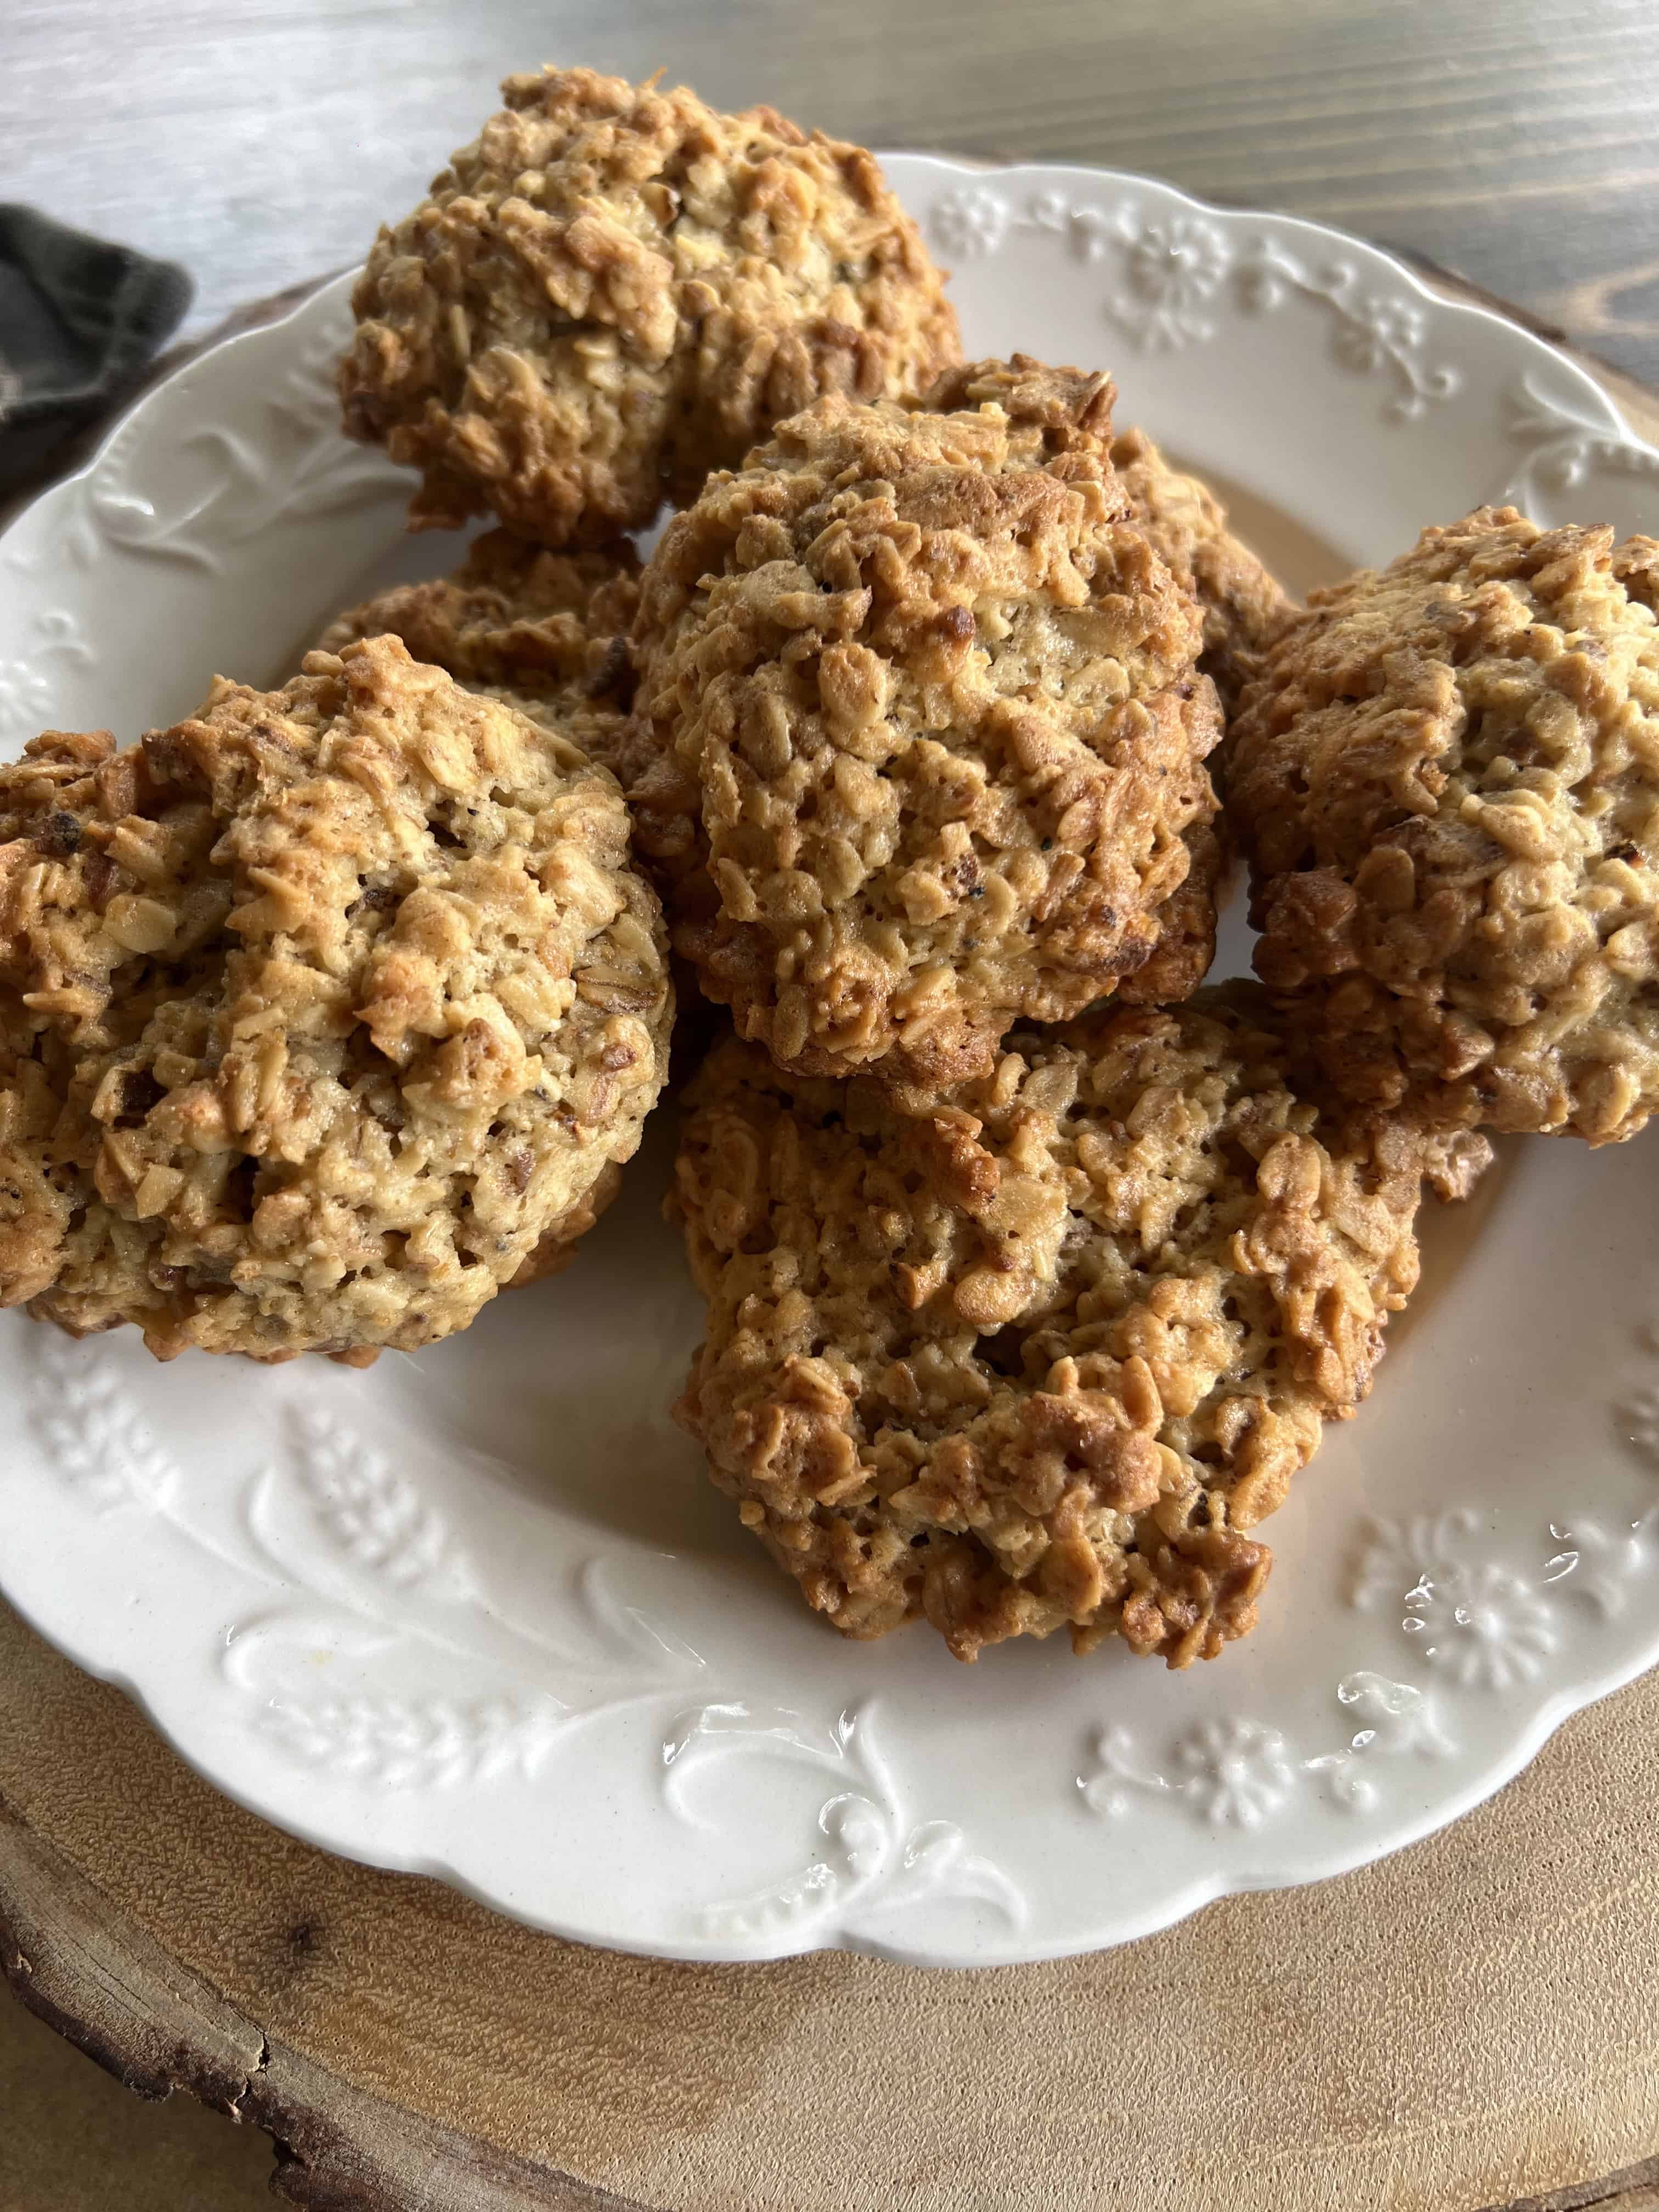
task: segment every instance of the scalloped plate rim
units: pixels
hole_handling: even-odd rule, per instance
[[[1418,1826],[1379,1852],[1357,1842],[1353,1851],[1301,1874],[1237,1871],[1198,1881],[1097,1945],[1080,1946],[1066,1936],[1040,1946],[1022,1942],[1016,1956],[987,1960],[924,1955],[898,1942],[840,1929],[821,1944],[754,1945],[738,1952],[724,1943],[654,1940],[649,1951],[527,1903],[507,1905],[451,1862],[425,1854],[366,1850],[360,1840],[328,1825],[276,1818],[248,1793],[220,1776],[163,1717],[163,1705],[116,1661],[94,1656],[89,1644],[76,1648],[2,1585],[0,1595],[39,1635],[82,1672],[126,1696],[191,1773],[243,1811],[295,1839],[375,1872],[434,1881],[486,1908],[547,1935],[621,1955],[659,1957],[678,1963],[763,1963],[836,1951],[930,1972],[1000,1972],[1105,1950],[1158,1935],[1229,1897],[1299,1889],[1359,1872],[1421,1842],[1466,1817],[1523,1772],[1565,1722],[1654,1668],[1659,1659],[1609,1670],[1583,1694],[1556,1692],[1521,1736],[1519,1756],[1490,1777],[1483,1771],[1462,1790],[1447,1793]]]
[[[1152,177],[1072,163],[1015,162],[980,165],[934,155],[893,156],[944,182],[1016,185],[1024,178],[1150,195],[1160,204],[1225,225],[1259,221],[1328,252],[1333,246],[1403,286],[1456,325],[1470,317],[1498,333],[1516,356],[1548,361],[1611,436],[1659,460],[1659,453],[1632,434],[1617,404],[1592,374],[1547,341],[1485,306],[1449,299],[1386,250],[1307,219],[1210,204]],[[1462,1768],[1460,1785],[1439,1791],[1415,1816],[1395,1817],[1388,1851],[1406,1847],[1463,1816],[1525,1769],[1566,1719],[1650,1670],[1651,1655],[1580,1669],[1570,1687],[1551,1688],[1486,1760]],[[110,424],[95,448],[73,473],[42,489],[10,518],[4,539],[96,475],[118,440],[187,386],[198,368],[243,350],[274,346],[352,284],[355,270],[331,277],[274,320],[215,343],[146,392]],[[70,1628],[7,1587],[7,1597],[36,1631],[83,1668],[131,1697],[194,1772],[258,1818],[273,1817],[255,1794],[225,1779],[191,1744],[188,1723],[168,1723],[169,1696],[147,1686],[119,1655],[121,1638],[98,1634],[94,1621]],[[520,1899],[507,1906],[446,1856],[371,1847],[333,1822],[284,1816],[279,1825],[305,1840],[375,1868],[441,1881],[485,1905],[573,1941],[627,1951],[641,1946]],[[1316,1866],[1290,1873],[1273,1870],[1272,1844],[1249,1861],[1194,1879],[1141,1914],[1126,1918],[1102,1944],[1155,1934],[1224,1896],[1328,1879],[1375,1863],[1382,1854],[1357,1830],[1351,1848],[1326,1850]],[[659,1936],[647,1947],[651,1955],[700,1960],[778,1958],[819,1948],[842,1948],[912,1964],[978,1964],[836,1927],[819,1941],[673,1941]],[[1062,1935],[1051,1942],[1016,1942],[998,1965],[1063,1957],[1095,1946]]]
[[[1522,338],[1572,378],[1576,389],[1603,411],[1609,430],[1616,430],[1622,441],[1659,457],[1659,450],[1633,432],[1614,398],[1591,374],[1559,345],[1484,302],[1455,298],[1437,289],[1409,263],[1382,246],[1309,217],[1290,215],[1253,204],[1231,204],[1205,200],[1177,185],[1146,173],[1078,163],[986,159],[982,165],[942,155],[896,149],[878,154],[884,164],[896,159],[936,167],[941,175],[981,182],[1009,179],[1029,171],[1053,178],[1154,193],[1160,200],[1206,220],[1231,224],[1244,221],[1265,221],[1310,243],[1337,244],[1401,283],[1434,308],[1476,319],[1503,333],[1506,341]]]
[[[1409,287],[1421,299],[1460,318],[1473,318],[1504,334],[1507,342],[1520,339],[1571,376],[1577,392],[1597,406],[1622,441],[1659,457],[1659,451],[1632,432],[1616,401],[1587,369],[1551,341],[1482,303],[1449,298],[1384,246],[1313,220],[1252,205],[1235,206],[1205,200],[1152,174],[1079,163],[987,160],[982,163],[931,152],[878,149],[876,158],[885,165],[897,160],[926,167],[945,179],[1011,180],[1027,173],[1146,192],[1206,219],[1229,222],[1262,219],[1312,242],[1336,242]],[[140,421],[151,407],[204,362],[274,340],[314,311],[318,304],[354,286],[362,270],[360,264],[320,280],[314,289],[270,321],[209,343],[116,415],[87,458],[73,471],[36,489],[0,529],[2,541],[43,505],[94,477],[119,434]]]

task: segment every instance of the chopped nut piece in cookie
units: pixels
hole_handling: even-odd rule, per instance
[[[1316,1447],[1324,1420],[1346,1418],[1368,1393],[1388,1315],[1401,1307],[1419,1273],[1413,1225],[1425,1176],[1443,1196],[1463,1196],[1490,1155],[1485,1139],[1380,1114],[1325,1115],[1305,1085],[1305,1047],[1277,1023],[1259,986],[1207,992],[1172,1012],[1109,1008],[1060,1030],[1016,1030],[989,1075],[909,1115],[872,1085],[788,1077],[735,1038],[719,1048],[690,1090],[673,1199],[709,1316],[679,1415],[708,1450],[712,1476],[815,1607],[847,1635],[872,1638],[923,1614],[963,1659],[1002,1638],[1067,1627],[1080,1650],[1112,1634],[1181,1667],[1249,1630],[1270,1558],[1253,1532]]]
[[[46,734],[0,773],[0,1297],[81,1334],[132,1321],[159,1358],[193,1346],[274,1360],[314,1349],[362,1363],[384,1345],[409,1350],[465,1327],[503,1285],[550,1271],[611,1194],[663,1081],[672,1008],[659,907],[628,861],[628,817],[613,779],[562,739],[501,702],[470,694],[386,637],[307,657],[305,673],[274,694],[219,681],[198,715],[120,752],[107,734]]]

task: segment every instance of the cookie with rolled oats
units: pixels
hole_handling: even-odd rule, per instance
[[[459,567],[447,577],[393,587],[337,617],[317,641],[319,649],[337,653],[347,643],[380,634],[398,636],[414,658],[443,669],[465,687],[504,699],[578,746],[626,783],[633,775],[633,671],[626,639],[637,610],[640,561],[629,540],[558,554],[496,529],[477,538]]]
[[[1276,990],[1297,998],[1330,1077],[1353,1097],[1504,1131],[1572,1133],[1596,1145],[1628,1139],[1659,1107],[1659,544],[1599,528],[1544,529],[1510,508],[1479,510],[1449,527],[1429,528],[1401,559],[1322,590],[1269,650],[1231,731],[1230,805],[1251,866],[1257,971]]]
[[[1419,1275],[1413,1224],[1425,1180],[1443,1197],[1462,1196],[1490,1156],[1484,1137],[1432,1133],[1407,1116],[1329,1111],[1301,1037],[1278,1020],[1260,986],[1234,984],[1165,1011],[1110,1007],[1057,1030],[1016,1029],[988,1074],[910,1114],[874,1085],[791,1077],[735,1038],[718,1048],[690,1091],[673,1199],[708,1318],[678,1415],[705,1447],[713,1479],[815,1609],[846,1635],[866,1638],[925,1617],[963,1659],[1001,1639],[1066,1629],[1080,1651],[1113,1635],[1179,1668],[1249,1631],[1271,1559],[1256,1531],[1316,1449],[1325,1421],[1347,1418],[1369,1391],[1388,1316],[1403,1304]]]
[[[1032,368],[1014,409],[992,400],[954,411],[827,401],[794,418],[671,524],[646,571],[634,641],[641,672],[635,709],[652,760],[631,789],[641,851],[663,884],[675,946],[744,1034],[798,1073],[871,1076],[918,1092],[938,1091],[991,1066],[1000,1036],[1018,1018],[1061,1021],[1119,988],[1149,960],[1164,933],[1161,911],[1188,878],[1188,833],[1212,820],[1216,801],[1202,763],[1221,732],[1214,686],[1195,668],[1203,635],[1198,604],[1154,553],[1110,465],[1109,379]]]
[[[45,735],[0,773],[0,1298],[81,1334],[131,1322],[161,1358],[191,1346],[277,1361],[310,1349],[362,1364],[384,1346],[410,1350],[465,1328],[503,1285],[552,1270],[611,1191],[664,1079],[672,1005],[659,906],[629,861],[629,820],[613,777],[502,701],[470,694],[386,637],[307,657],[304,673],[271,694],[218,680],[197,715],[118,751],[108,733]]]
[[[662,501],[693,498],[710,470],[732,465],[778,421],[833,391],[866,400],[917,392],[960,352],[955,317],[919,234],[866,149],[804,131],[766,106],[725,115],[684,88],[635,85],[585,69],[550,69],[507,78],[501,107],[437,178],[420,206],[379,234],[352,296],[358,326],[338,374],[347,428],[422,471],[412,519],[447,527],[483,511],[548,546],[601,540],[650,521]]]

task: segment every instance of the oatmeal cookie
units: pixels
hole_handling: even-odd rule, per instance
[[[711,469],[733,464],[779,420],[832,391],[865,400],[917,391],[959,353],[955,317],[918,234],[865,149],[803,131],[768,107],[725,116],[683,88],[662,91],[578,68],[508,77],[501,111],[453,160],[416,211],[379,235],[353,296],[358,327],[338,378],[348,429],[422,471],[412,520],[447,526],[483,510],[550,546],[645,525],[665,496],[689,500]]]
[[[1628,1138],[1659,1107],[1659,632],[1652,609],[1659,546],[1641,538],[1615,546],[1610,529],[1541,529],[1507,507],[1429,531],[1398,561],[1312,595],[1309,610],[1271,649],[1233,726],[1231,804],[1251,865],[1259,972],[1275,989],[1306,995],[1328,1072],[1350,1096],[1390,1105],[1405,1099],[1451,1123],[1578,1134],[1595,1145]]]
[[[637,610],[639,560],[627,539],[575,552],[555,553],[497,529],[477,538],[460,566],[448,578],[393,588],[337,617],[318,641],[321,650],[337,652],[355,640],[386,634],[399,636],[415,659],[441,667],[469,690],[500,697],[555,731],[627,782],[635,770],[630,713],[635,678],[626,639]]]
[[[1109,454],[1115,471],[1155,552],[1182,586],[1198,599],[1203,617],[1203,649],[1198,666],[1214,679],[1224,708],[1232,711],[1243,677],[1255,656],[1282,625],[1292,603],[1256,556],[1228,530],[1225,508],[1202,482],[1172,468],[1143,430],[1132,427],[1110,434]],[[981,361],[947,368],[924,396],[924,406],[953,410],[994,403],[1009,416],[1015,437],[1040,441],[1048,453],[1078,441],[1071,399],[1079,373],[1050,368],[1030,356],[1017,353],[1006,361]]]
[[[659,908],[628,861],[629,822],[613,778],[504,702],[468,694],[386,637],[307,657],[305,672],[275,694],[218,681],[198,715],[118,752],[108,733],[46,735],[0,773],[0,1297],[80,1334],[132,1321],[161,1358],[191,1346],[276,1360],[314,1349],[362,1362],[384,1345],[409,1350],[465,1327],[502,1285],[548,1270],[607,1196],[663,1081],[672,1012]]]
[[[1202,762],[1220,733],[1214,687],[1196,671],[1200,614],[1135,526],[1108,456],[1109,380],[1048,371],[1052,421],[1042,425],[993,404],[953,413],[826,400],[789,422],[738,472],[718,475],[666,532],[645,574],[634,644],[641,671],[635,710],[654,759],[632,789],[640,848],[665,884],[675,946],[696,967],[702,987],[785,1066],[936,1090],[990,1066],[998,1037],[1017,1017],[1059,1021],[1107,994],[1146,963],[1160,937],[1159,910],[1187,878],[1187,830],[1210,820],[1216,803]]]
[[[1398,1116],[1321,1115],[1258,986],[1207,992],[1173,1012],[1109,1008],[1059,1030],[1017,1030],[991,1073],[915,1117],[899,1112],[876,1086],[787,1077],[735,1039],[718,1049],[690,1093],[673,1199],[709,1316],[679,1416],[707,1449],[713,1478],[815,1607],[849,1637],[875,1637],[922,1614],[964,1660],[1001,1638],[1067,1628],[1080,1651],[1113,1635],[1179,1668],[1249,1631],[1271,1560],[1253,1531],[1316,1449],[1324,1420],[1346,1418],[1368,1392],[1387,1319],[1418,1278],[1413,1225],[1425,1175],[1447,1196],[1464,1193],[1488,1157],[1480,1135],[1435,1135]]]

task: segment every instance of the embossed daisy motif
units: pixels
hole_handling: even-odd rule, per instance
[[[1499,1565],[1488,1565],[1463,1569],[1449,1587],[1428,1592],[1423,1601],[1424,1656],[1430,1663],[1448,1672],[1464,1687],[1500,1690],[1537,1677],[1557,1644],[1551,1608],[1522,1578]]]
[[[1468,1556],[1480,1524],[1472,1512],[1459,1510],[1401,1522],[1374,1522],[1358,1568],[1352,1601],[1364,1610],[1398,1603],[1400,1628],[1417,1644],[1424,1659],[1466,1688],[1501,1690],[1537,1677],[1559,1642],[1553,1607],[1532,1583],[1504,1566]]]
[[[1236,1717],[1195,1724],[1173,1743],[1165,1771],[1146,1765],[1130,1731],[1119,1723],[1104,1728],[1095,1739],[1097,1770],[1075,1778],[1079,1794],[1092,1812],[1113,1818],[1124,1814],[1135,1794],[1179,1802],[1192,1818],[1251,1829],[1279,1814],[1304,1779],[1316,1783],[1327,1802],[1352,1815],[1378,1806],[1386,1786],[1378,1765],[1408,1759],[1438,1759],[1455,1751],[1427,1694],[1414,1686],[1367,1669],[1346,1676],[1335,1685],[1335,1699],[1347,1728],[1346,1741],[1306,1757],[1280,1732],[1257,1720]]]
[[[1174,349],[1211,337],[1214,325],[1199,311],[1212,298],[1231,264],[1231,249],[1215,226],[1201,217],[1176,216],[1164,222],[1146,223],[1130,235],[1127,268],[1132,295],[1120,295],[1113,303],[1113,312],[1146,349]]]
[[[1203,1723],[1192,1729],[1176,1745],[1172,1761],[1176,1787],[1184,1787],[1199,1811],[1213,1822],[1253,1827],[1277,1809],[1294,1785],[1297,1772],[1285,1741],[1277,1730],[1259,1722],[1235,1717]]]
[[[1404,300],[1374,298],[1365,301],[1352,315],[1338,322],[1332,339],[1335,357],[1344,367],[1358,374],[1370,374],[1420,347],[1425,337],[1425,319],[1419,308]]]
[[[1214,324],[1201,311],[1232,265],[1232,250],[1217,228],[1200,215],[1174,215],[1167,223],[1145,223],[1136,231],[1124,211],[1124,237],[1128,240],[1128,292],[1118,292],[1112,311],[1136,342],[1152,353],[1202,343],[1214,336]]]
[[[1077,1778],[1079,1792],[1092,1811],[1115,1816],[1125,1811],[1131,1790],[1183,1799],[1191,1814],[1215,1824],[1254,1828],[1279,1809],[1297,1781],[1297,1764],[1284,1735],[1270,1726],[1252,1719],[1231,1716],[1194,1724],[1171,1747],[1167,1772],[1148,1771],[1140,1765],[1131,1735],[1120,1725],[1103,1729],[1095,1741],[1100,1766],[1094,1775]]]
[[[1000,195],[982,187],[965,187],[945,194],[933,204],[929,219],[935,240],[943,252],[961,258],[977,258],[994,252],[1006,234],[1010,219],[1006,202]]]
[[[1143,228],[1128,257],[1131,283],[1143,297],[1167,305],[1188,306],[1210,297],[1230,266],[1230,250],[1216,228],[1201,218],[1176,218],[1166,224],[1151,223]]]

